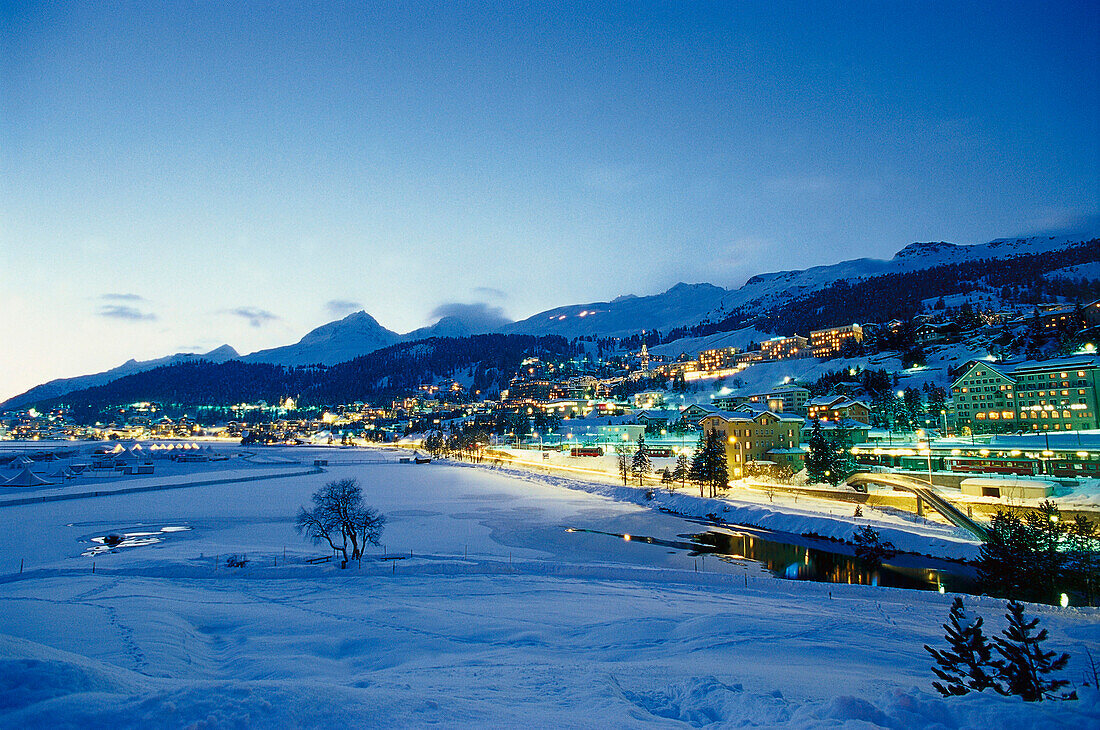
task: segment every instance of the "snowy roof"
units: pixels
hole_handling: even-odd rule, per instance
[[[37,486],[50,484],[49,481],[30,471],[29,468],[24,467],[20,472],[4,483],[5,486],[12,486],[16,487],[23,486]]]
[[[681,411],[674,409],[647,409],[636,412],[635,415],[638,419],[646,418],[672,420],[679,418]]]
[[[753,413],[742,411],[716,411],[708,414],[703,419],[716,417],[728,422],[754,422],[765,414],[773,417],[780,421],[787,422],[804,422],[801,417],[766,410]]]
[[[847,418],[836,421],[829,421],[821,422],[820,427],[824,430],[838,429],[853,430],[865,430],[870,431],[871,427],[867,424]]]

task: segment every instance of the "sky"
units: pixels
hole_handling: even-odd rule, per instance
[[[0,400],[49,379],[103,370],[123,362],[230,344],[243,353],[296,341],[311,328],[362,308],[393,330],[407,332],[466,306],[519,319],[553,306],[656,293],[680,281],[738,286],[753,274],[867,256],[887,258],[911,241],[944,240],[961,243],[1096,225],[1100,218],[1100,7],[1095,3],[473,3],[171,3],[5,4],[0,11]]]

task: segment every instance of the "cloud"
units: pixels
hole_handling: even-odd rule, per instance
[[[139,295],[131,293],[105,293],[100,296],[100,299],[110,301],[144,302],[148,300]]]
[[[479,286],[472,289],[472,291],[475,295],[492,299],[501,300],[507,299],[507,294],[502,290],[490,287]]]
[[[132,321],[150,321],[158,319],[155,314],[141,311],[135,307],[124,305],[104,305],[99,308],[97,314],[102,317]]]
[[[430,317],[435,318],[453,317],[464,322],[474,331],[488,331],[492,329],[511,322],[501,307],[482,302],[466,303],[450,302],[441,304],[431,312]]]
[[[342,317],[353,312],[361,310],[364,308],[362,303],[349,300],[334,299],[325,303],[324,308],[331,316],[338,317]]]
[[[277,320],[281,319],[276,315],[266,310],[253,307],[239,307],[228,310],[222,310],[222,313],[227,314],[245,319],[253,327],[260,327]]]

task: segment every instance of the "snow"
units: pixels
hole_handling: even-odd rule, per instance
[[[950,594],[778,580],[752,563],[710,559],[697,571],[695,558],[683,552],[601,535],[565,532],[567,526],[673,539],[699,526],[609,492],[567,486],[550,477],[445,463],[399,465],[392,450],[270,449],[307,464],[319,453],[330,459],[329,473],[0,508],[0,724],[7,727],[446,726],[675,727],[691,726],[1036,728],[1097,726],[1100,698],[1086,688],[1077,702],[1034,704],[988,695],[941,699],[933,693],[925,643],[939,645]],[[291,528],[294,511],[322,482],[347,476],[360,479],[368,503],[388,514],[385,544],[349,570],[304,561],[323,552],[302,541]],[[1086,669],[1085,646],[1098,654],[1100,610],[1031,606],[1051,633],[1050,645],[1073,655],[1065,676],[1076,683]],[[164,533],[162,542],[94,557],[81,557],[93,537],[119,531],[157,531],[167,526],[192,529]],[[1004,601],[966,596],[967,609],[984,617],[990,631],[1003,626]],[[227,553],[248,554],[244,569],[224,568]]]
[[[785,494],[749,480],[734,480],[727,496],[717,499],[699,497],[694,487],[678,488],[673,493],[655,486],[637,487],[636,480],[624,486],[618,476],[617,458],[614,454],[601,457],[572,457],[552,451],[548,460],[536,461],[537,452],[511,450],[507,452],[520,461],[514,473],[517,478],[542,482],[605,496],[620,502],[629,502],[690,517],[701,518],[716,514],[724,523],[750,526],[796,535],[812,535],[836,540],[851,541],[853,533],[861,526],[870,525],[901,550],[955,560],[971,560],[977,558],[979,544],[969,533],[955,526],[910,514],[864,505],[864,518],[854,518],[854,504],[803,495]],[[572,471],[553,471],[555,466],[599,470],[603,475]],[[673,459],[653,459],[655,471],[675,465]],[[645,497],[652,490],[652,500]],[[835,491],[852,493],[842,488]]]
[[[1100,260],[1087,263],[1062,268],[1044,274],[1044,278],[1049,279],[1056,279],[1056,278],[1077,280],[1082,279],[1095,280],[1100,278]]]

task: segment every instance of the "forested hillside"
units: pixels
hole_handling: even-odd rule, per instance
[[[434,338],[417,342],[397,344],[335,366],[288,367],[235,360],[219,364],[205,361],[169,365],[123,377],[105,385],[86,389],[37,404],[40,410],[63,404],[69,406],[78,422],[100,420],[111,407],[148,400],[177,407],[226,406],[243,402],[276,402],[290,395],[302,407],[359,401],[378,403],[414,391],[418,385],[472,371],[472,390],[494,391],[507,384],[525,357],[570,357],[576,347],[562,337],[490,334],[461,338]]]

